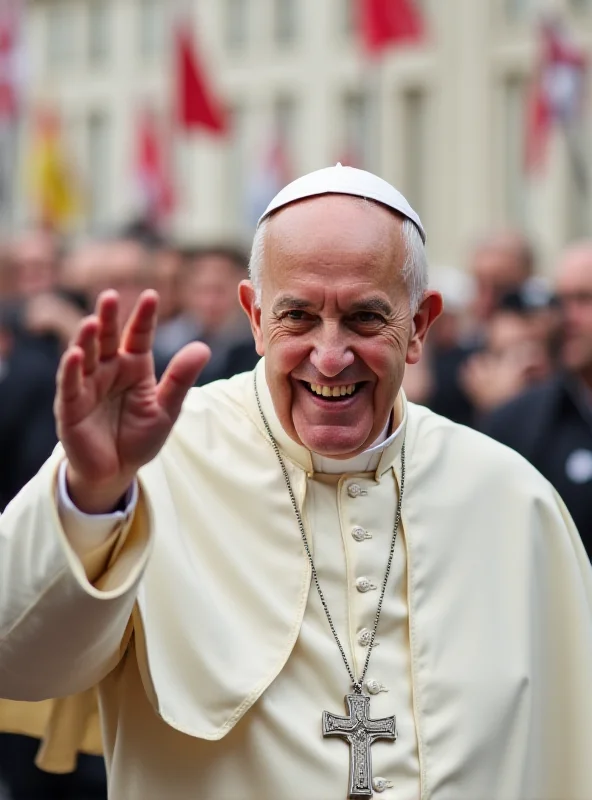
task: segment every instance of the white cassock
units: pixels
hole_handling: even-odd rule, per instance
[[[322,738],[322,711],[345,715],[344,696],[352,690],[313,583],[283,476],[257,410],[252,373],[190,392],[181,417],[160,456],[141,471],[138,505],[105,540],[104,523],[57,510],[56,481],[63,452],[59,449],[0,518],[0,696],[30,700],[72,694],[99,683],[111,800],[345,800],[348,791],[349,747],[343,740]],[[370,583],[380,588],[389,551],[400,479],[400,453],[405,438],[407,465],[401,528],[370,669],[371,717],[397,716],[398,741],[373,744],[373,775],[381,797],[408,800],[591,800],[592,788],[592,572],[574,525],[551,486],[517,454],[473,431],[460,427],[400,398],[396,412],[403,425],[377,456],[371,452],[347,474],[338,474],[285,435],[274,412],[262,364],[255,370],[263,408],[283,454],[311,543],[321,584],[343,645],[360,673],[380,590],[360,591]]]

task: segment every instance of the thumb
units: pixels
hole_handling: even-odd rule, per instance
[[[195,342],[185,346],[174,356],[167,368],[157,388],[157,399],[160,406],[167,413],[172,423],[176,420],[180,412],[184,400],[190,388],[194,385],[197,378],[211,357],[211,350],[203,343]]]

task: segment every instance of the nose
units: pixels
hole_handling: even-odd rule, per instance
[[[355,358],[343,333],[337,326],[324,326],[318,333],[309,359],[317,371],[325,377],[332,378],[338,375],[349,366],[353,364]]]

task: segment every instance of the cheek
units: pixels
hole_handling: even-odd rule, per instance
[[[312,346],[305,336],[294,336],[280,330],[264,331],[265,358],[272,368],[274,372],[286,375],[293,370],[309,356]]]
[[[403,372],[406,352],[401,343],[377,337],[364,342],[356,348],[356,354],[377,377],[381,383],[390,384],[399,380]]]

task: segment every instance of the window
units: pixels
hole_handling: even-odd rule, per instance
[[[164,0],[138,0],[139,22],[138,28],[140,57],[144,61],[152,61],[162,56],[164,51],[165,33],[166,26]]]
[[[225,5],[225,17],[224,22],[225,36],[225,40],[227,48],[232,51],[239,51],[245,49],[248,39],[249,11],[250,0],[226,0]]]
[[[74,46],[75,38],[73,30],[73,9],[63,0],[57,0],[53,4],[47,5],[47,64],[49,68],[58,68],[67,66],[72,64],[74,57]]]
[[[341,28],[344,38],[351,39],[355,34],[357,26],[357,22],[356,18],[357,12],[356,8],[357,4],[357,0],[338,0],[340,13]]]
[[[96,111],[89,115],[87,123],[87,143],[88,183],[90,206],[90,221],[93,228],[103,225],[106,221],[108,210],[109,188],[110,152],[110,131],[109,118],[104,112]]]
[[[247,113],[244,105],[236,104],[231,110],[231,125],[232,137],[227,150],[226,165],[227,163],[226,194],[227,200],[226,204],[231,222],[235,225],[242,226],[246,216],[249,226],[256,223],[256,211],[251,208],[252,204],[248,182],[247,167],[249,160],[247,133]]]
[[[276,98],[273,111],[274,121],[274,125],[277,136],[283,141],[290,144],[294,142],[294,138],[296,119],[296,105],[293,97],[283,95]]]
[[[111,9],[109,0],[90,0],[88,19],[88,57],[89,63],[93,66],[101,66],[105,64],[108,58],[110,41],[110,17]]]
[[[298,0],[274,0],[274,35],[275,41],[279,44],[288,44],[292,42],[296,39],[297,31],[297,26]]]
[[[411,205],[417,210],[420,215],[425,213],[427,186],[428,126],[427,114],[428,108],[428,97],[426,91],[420,87],[414,87],[405,91],[403,95],[403,114],[402,118],[404,151],[403,183],[405,188],[404,192]]]
[[[590,13],[592,10],[592,0],[568,0],[568,6],[570,10],[577,14]]]
[[[273,110],[273,118],[274,140],[271,144],[272,150],[270,155],[274,172],[276,176],[276,192],[295,177],[298,115],[297,104],[293,96],[281,95],[275,99]]]
[[[519,21],[533,17],[542,10],[541,5],[541,0],[504,0],[505,4],[506,17],[510,21]]]
[[[522,225],[526,224],[527,206],[527,194],[524,176],[524,136],[527,108],[527,82],[524,77],[514,75],[507,79],[504,88],[504,158],[505,168],[504,172],[506,217],[509,222],[516,225]]]
[[[360,168],[370,167],[370,104],[368,96],[364,93],[354,92],[345,96],[343,109],[344,121],[344,151],[340,156],[346,164]]]

